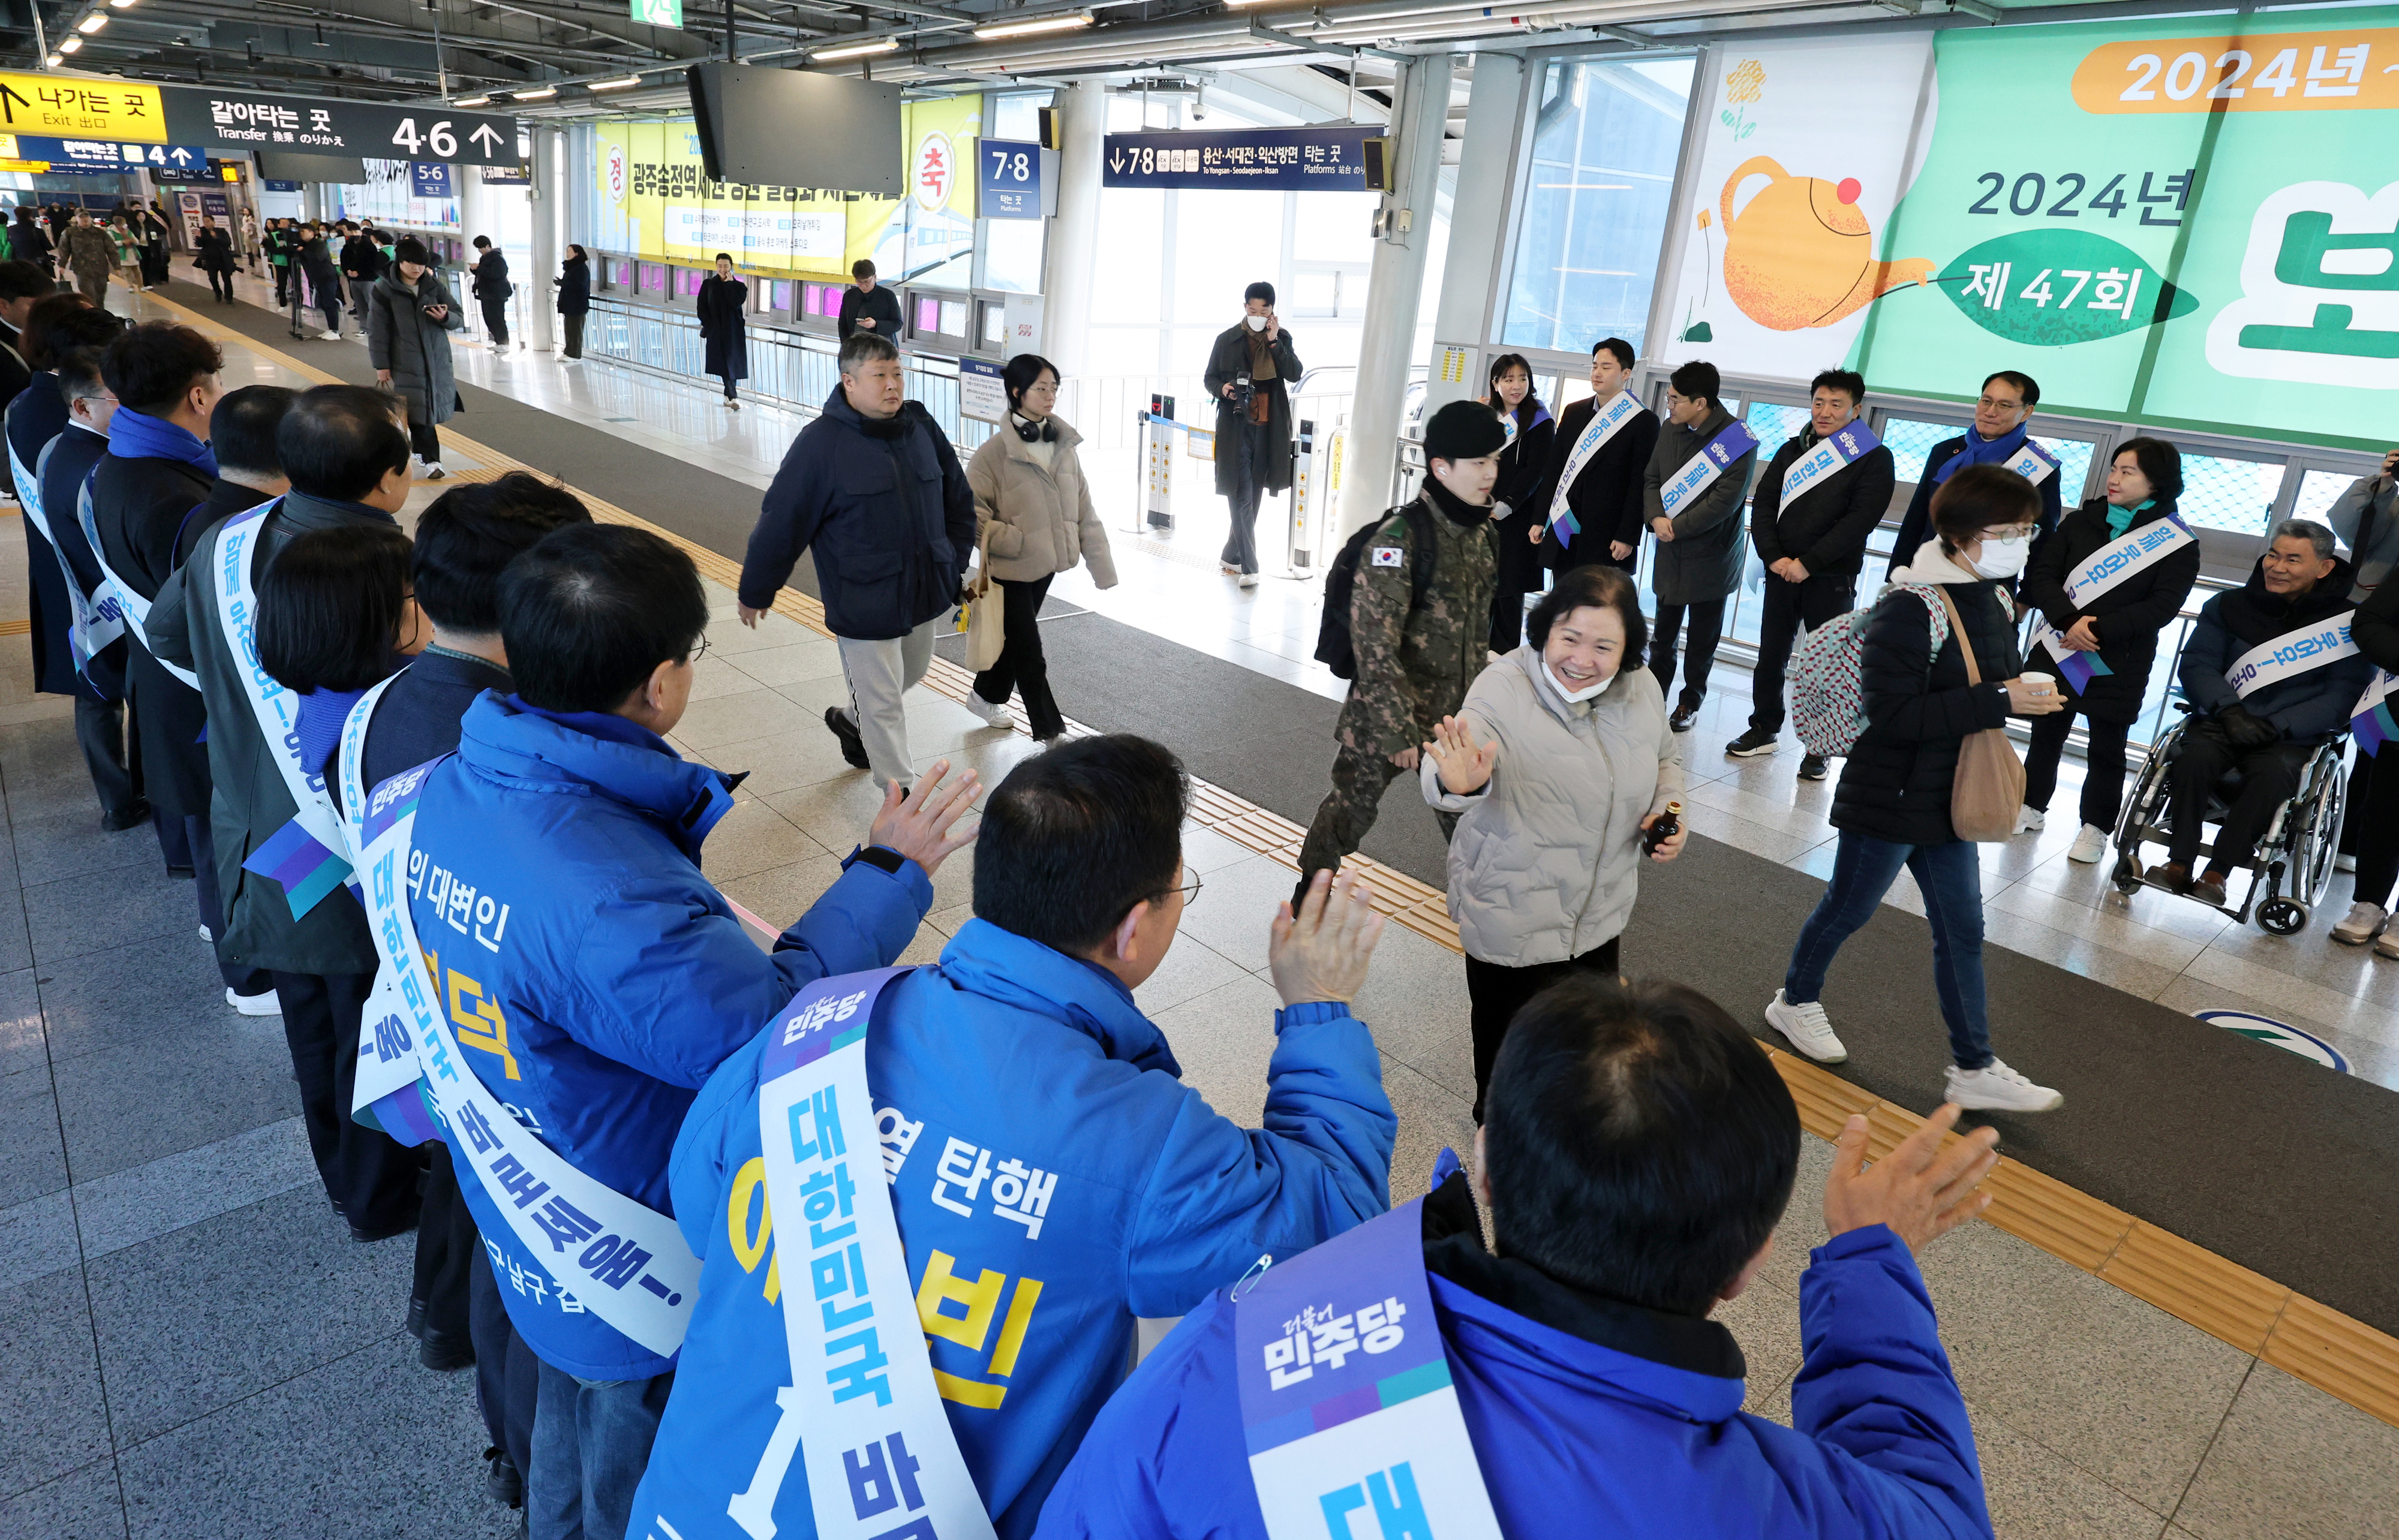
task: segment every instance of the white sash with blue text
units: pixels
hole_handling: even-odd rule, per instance
[[[303,764],[297,722],[299,697],[270,676],[260,662],[255,637],[257,604],[255,583],[258,549],[262,546],[265,520],[281,503],[278,497],[226,521],[216,547],[218,570],[215,585],[222,628],[239,680],[271,758],[295,804],[294,822],[328,852],[339,853],[346,847],[342,823],[324,778]]]
[[[2095,599],[2197,539],[2177,517],[2171,515],[2130,531],[2123,536],[2094,552],[2066,576],[2065,588],[2076,608],[2087,608]],[[2044,623],[2035,628],[2036,641],[2046,645],[2053,658],[2063,659],[2068,651],[2064,632]]]
[[[771,1025],[759,1062],[758,1116],[775,1249],[784,1284],[779,1296],[793,1382],[776,1393],[779,1414],[749,1487],[730,1499],[727,1514],[756,1540],[775,1534],[774,1506],[795,1455],[802,1458],[819,1540],[992,1540],[994,1530],[942,1405],[884,1172],[865,1069],[865,1044],[875,1002],[887,985],[912,969],[890,968],[817,980],[800,991]]]
[[[2016,472],[2037,486],[2059,469],[2059,461],[2028,436],[2016,453],[2004,463],[2004,467]]]
[[[1553,493],[1547,520],[1554,525],[1566,509],[1569,491],[1596,453],[1644,409],[1630,390],[1621,390],[1604,406],[1595,411],[1562,469]]]
[[[1664,515],[1671,519],[1677,510],[1715,482],[1733,463],[1757,447],[1757,440],[1745,424],[1736,419],[1705,445],[1660,490],[1660,505]]]
[[[100,603],[85,594],[69,558],[52,530],[44,502],[39,466],[29,472],[10,443],[8,453],[11,471],[25,515],[54,552],[64,577],[70,607],[69,625],[71,645],[77,672],[85,672],[90,658],[125,633],[124,617],[113,598],[102,597]],[[41,465],[47,465],[48,455],[63,437],[63,431],[42,451]]]
[[[87,475],[79,488],[75,514],[102,577],[95,598],[102,609],[114,607],[130,623],[124,628],[147,651],[146,621],[153,603],[123,581],[111,568],[97,529],[90,493],[92,475]],[[166,670],[197,691],[200,686],[197,673],[156,656],[155,651],[152,655]]]
[[[672,1356],[681,1345],[696,1297],[700,1266],[673,1220],[586,1175],[522,1126],[468,1066],[431,984],[408,900],[407,873],[413,860],[413,826],[422,788],[440,759],[385,780],[365,802],[360,827],[367,902],[382,966],[394,980],[422,1077],[440,1115],[455,1163],[473,1167],[487,1196],[521,1245],[562,1289],[612,1328],[660,1357]]]
[[[380,963],[360,1020],[360,1038],[351,1115],[419,1081],[420,1068],[406,1028],[407,1005],[400,990],[400,971],[386,961]],[[355,871],[366,871],[364,825],[370,800],[363,774],[363,743],[377,705],[399,673],[373,687],[353,708],[345,724],[337,759],[346,853]],[[403,1138],[401,1129],[386,1127],[384,1131]]]
[[[2296,629],[2261,643],[2241,655],[2227,672],[2226,681],[2244,699],[2257,690],[2331,662],[2359,655],[2351,635],[2349,613],[2311,627]]]
[[[1862,421],[1855,421],[1823,439],[1798,457],[1785,472],[1777,507],[1787,509],[1794,499],[1811,487],[1881,445],[1879,439]]]

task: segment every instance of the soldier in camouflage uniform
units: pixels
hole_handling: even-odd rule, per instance
[[[1443,407],[1427,425],[1424,443],[1430,472],[1420,493],[1432,531],[1433,572],[1421,603],[1415,601],[1414,565],[1419,555],[1406,506],[1389,511],[1362,553],[1351,600],[1351,639],[1356,659],[1355,679],[1335,727],[1340,750],[1332,771],[1332,789],[1316,813],[1301,852],[1300,894],[1319,869],[1335,868],[1359,845],[1375,822],[1381,796],[1393,777],[1416,771],[1421,746],[1443,717],[1455,713],[1488,659],[1489,614],[1497,583],[1491,498],[1506,433],[1489,405],[1466,399]],[[1440,814],[1445,837],[1457,819]]]

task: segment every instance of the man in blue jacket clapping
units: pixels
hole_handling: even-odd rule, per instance
[[[910,942],[931,897],[930,873],[973,833],[952,829],[976,791],[972,773],[947,784],[938,764],[904,804],[895,791],[830,890],[764,952],[698,867],[701,840],[733,803],[725,773],[683,760],[664,737],[683,716],[710,607],[691,558],[657,535],[625,526],[583,524],[559,529],[511,562],[502,581],[499,624],[516,694],[483,693],[466,712],[456,755],[439,762],[420,791],[406,888],[416,937],[468,1068],[529,1134],[602,1188],[603,1203],[568,1202],[564,1184],[517,1160],[496,1182],[471,1157],[481,1130],[453,1127],[460,1186],[482,1236],[499,1248],[508,1315],[542,1366],[526,1497],[533,1537],[620,1537],[675,1367],[671,1345],[646,1344],[603,1322],[573,1268],[649,1212],[668,1210],[668,1155],[696,1091],[799,986],[821,977],[889,965]]]
[[[977,845],[973,912],[934,966],[900,976],[873,1007],[863,1059],[888,1197],[861,1182],[857,1204],[890,1202],[906,1255],[901,1311],[929,1341],[933,1416],[890,1461],[892,1479],[869,1481],[865,1456],[844,1455],[863,1514],[888,1513],[860,1533],[932,1533],[908,1525],[915,1462],[935,1463],[926,1434],[954,1441],[998,1537],[1029,1535],[1050,1487],[1132,1358],[1136,1317],[1176,1317],[1269,1256],[1289,1256],[1385,1211],[1395,1123],[1371,1033],[1349,1011],[1381,925],[1353,877],[1320,872],[1295,917],[1284,904],[1271,925],[1271,977],[1281,997],[1261,1128],[1242,1128],[1182,1083],[1175,1056],[1132,993],[1161,963],[1198,885],[1180,860],[1189,783],[1173,755],[1145,738],[1117,736],[1075,740],[1018,765],[987,801]],[[803,1426],[782,1303],[788,1290],[847,1320],[862,1309],[832,1276],[843,1263],[810,1226],[840,1233],[830,1196],[803,1213],[768,1212],[759,1101],[764,1031],[705,1087],[677,1142],[672,1173],[675,1215],[704,1269],[676,1387],[633,1513],[637,1533],[704,1540],[817,1535],[804,1443],[861,1439],[859,1422]]]
[[[1705,1536],[1712,1540],[1964,1540],[1992,1533],[1971,1425],[1911,1251],[1980,1211],[1997,1135],[1986,1128],[1941,1149],[1959,1110],[1948,1106],[1866,1170],[1867,1119],[1854,1116],[1842,1135],[1823,1203],[1829,1236],[1799,1280],[1804,1360],[1794,1383],[1789,1427],[1744,1412],[1743,1358],[1730,1332],[1707,1317],[1757,1277],[1794,1186],[1800,1130],[1794,1102],[1769,1059],[1722,1008],[1687,987],[1580,977],[1550,989],[1518,1014],[1495,1068],[1475,1159],[1498,1246],[1486,1250],[1465,1174],[1456,1171],[1422,1204],[1412,1234],[1368,1254],[1358,1244],[1411,1220],[1404,1209],[1284,1266],[1304,1277],[1321,1254],[1347,1253],[1290,1321],[1270,1272],[1233,1304],[1220,1292],[1188,1316],[1104,1412],[1049,1500],[1039,1540],[1265,1540],[1265,1500],[1277,1504],[1276,1533],[1572,1535]]]

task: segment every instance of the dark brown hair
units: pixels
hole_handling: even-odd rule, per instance
[[[1527,638],[1537,650],[1544,648],[1553,624],[1579,608],[1614,608],[1625,628],[1625,646],[1619,671],[1643,662],[1648,639],[1647,626],[1633,582],[1620,570],[1607,565],[1586,565],[1557,575],[1554,587],[1535,604],[1527,619]]]

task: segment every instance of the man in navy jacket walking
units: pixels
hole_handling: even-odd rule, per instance
[[[853,704],[827,709],[824,719],[852,767],[872,769],[878,786],[910,788],[916,778],[908,752],[903,695],[925,675],[940,624],[954,607],[977,530],[973,494],[954,449],[929,413],[904,398],[904,374],[897,346],[877,333],[853,332],[839,350],[841,379],[819,417],[798,434],[768,490],[748,547],[739,591],[741,620],[752,627],[771,606],[803,552],[813,549],[827,627],[836,638]]]

